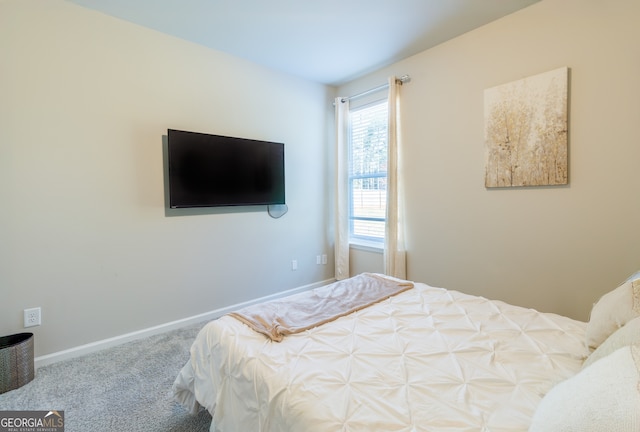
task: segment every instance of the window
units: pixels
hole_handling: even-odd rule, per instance
[[[363,244],[372,243],[376,246],[381,246],[384,241],[385,229],[387,178],[387,148],[388,104],[385,100],[350,110],[349,117],[350,128],[349,137],[349,171],[348,175],[349,195],[349,228],[350,242]]]

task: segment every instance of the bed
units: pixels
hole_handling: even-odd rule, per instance
[[[392,294],[349,307],[317,325],[283,326],[286,331],[275,337],[248,322],[241,314],[224,316],[207,324],[199,333],[191,349],[191,357],[172,385],[175,399],[194,413],[203,408],[212,413],[211,431],[316,432],[339,431],[464,431],[487,432],[601,430],[640,431],[639,358],[640,314],[640,273],[627,280],[597,303],[589,323],[442,288],[370,274],[363,275],[293,296],[267,305],[270,312],[282,310],[283,302],[299,313],[312,298],[339,298],[366,278],[403,287]],[[583,401],[585,394],[595,394],[609,401]],[[610,429],[620,419],[626,428]],[[614,338],[623,329],[625,334]]]

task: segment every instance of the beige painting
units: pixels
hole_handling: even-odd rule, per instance
[[[568,119],[567,106],[568,84],[568,67],[558,69],[488,89],[484,92],[485,128],[485,186],[489,188],[494,187],[505,187],[559,185],[567,184],[568,180]]]

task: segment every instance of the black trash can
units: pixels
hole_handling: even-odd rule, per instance
[[[34,337],[33,333],[21,333],[0,338],[0,394],[16,389],[33,380],[34,376]]]

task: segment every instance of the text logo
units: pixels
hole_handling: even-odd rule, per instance
[[[0,411],[0,432],[64,432],[64,411]]]

